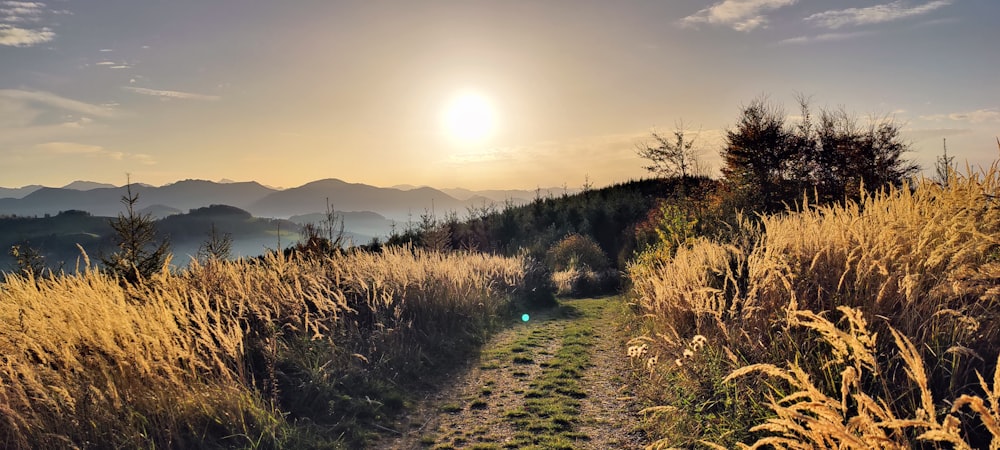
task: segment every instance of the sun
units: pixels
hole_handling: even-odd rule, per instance
[[[477,92],[471,91],[464,91],[455,95],[446,106],[443,116],[443,123],[445,131],[450,138],[461,143],[476,143],[484,141],[491,137],[495,131],[496,125],[496,116],[494,107],[489,98]]]

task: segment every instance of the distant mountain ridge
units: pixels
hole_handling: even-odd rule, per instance
[[[100,188],[114,188],[119,187],[112,184],[78,180],[67,185],[62,187],[64,189],[71,189],[84,191],[89,190]]]
[[[524,204],[536,196],[561,195],[563,189],[547,189],[538,191],[518,190],[500,190],[478,191],[463,189],[440,190],[428,187],[399,186],[404,189],[379,187],[331,178],[311,182],[294,188],[274,189],[255,182],[184,180],[158,187],[136,183],[132,185],[132,192],[140,196],[136,207],[157,217],[161,217],[211,205],[229,205],[243,209],[258,217],[288,218],[292,216],[313,214],[326,210],[327,200],[336,211],[372,211],[392,221],[416,220],[420,215],[431,212],[441,217],[450,210],[462,214],[469,208],[491,203],[500,204],[509,201],[515,204]],[[121,200],[126,188],[88,181],[76,181],[60,188],[29,186],[14,189],[0,188],[0,215],[34,216],[55,215],[62,211],[79,210],[100,216],[116,216],[122,209]]]
[[[29,185],[18,188],[8,188],[0,187],[0,199],[5,198],[21,198],[35,191],[44,187],[40,185]]]

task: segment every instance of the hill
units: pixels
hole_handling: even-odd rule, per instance
[[[260,255],[270,248],[289,245],[298,239],[299,225],[286,220],[253,217],[246,210],[224,205],[214,205],[207,207],[194,209],[185,214],[174,214],[155,222],[158,238],[167,238],[170,242],[175,264],[186,264],[191,256],[196,255],[200,245],[207,240],[213,224],[218,234],[230,233],[233,240],[232,252],[234,257],[250,257]],[[6,250],[17,244],[27,245],[38,250],[45,256],[49,267],[58,268],[61,264],[70,271],[81,254],[77,245],[81,246],[95,262],[101,254],[113,252],[112,230],[109,224],[111,217],[95,216],[81,210],[71,210],[47,217],[12,217],[0,218],[0,248],[6,249],[0,256],[0,270],[12,270],[16,263]],[[371,236],[351,234],[347,236],[365,243]]]
[[[283,218],[317,213],[326,209],[327,199],[337,211],[371,211],[389,220],[404,223],[430,211],[440,214],[451,211],[463,213],[470,207],[481,207],[491,204],[511,203],[515,205],[524,204],[539,194],[533,191],[511,190],[474,191],[461,189],[450,190],[461,197],[457,198],[445,191],[426,187],[385,188],[333,179],[323,179],[292,188],[281,190],[268,187],[255,182],[217,182],[202,180],[185,180],[159,187],[136,183],[132,184],[132,192],[140,195],[136,207],[160,218],[178,212],[218,204],[232,205],[248,211],[255,216]],[[37,216],[54,215],[67,210],[82,210],[98,216],[116,216],[121,209],[121,200],[126,188],[86,181],[77,181],[60,188],[30,186],[14,189],[0,187],[0,216]],[[387,228],[384,224],[376,228]]]

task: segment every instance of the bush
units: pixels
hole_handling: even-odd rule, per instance
[[[590,237],[574,233],[567,236],[552,246],[546,253],[546,263],[556,272],[573,268],[581,269],[586,268],[597,271],[601,271],[609,268],[609,260],[599,245]]]
[[[578,298],[589,297],[616,292],[620,286],[621,277],[618,271],[612,270],[595,271],[588,268],[571,268],[554,273],[552,277],[556,287],[556,295]]]
[[[555,298],[556,287],[553,281],[553,275],[548,266],[533,258],[528,256],[523,256],[523,280],[519,290],[521,301],[528,307],[547,308],[556,306],[558,304]]]

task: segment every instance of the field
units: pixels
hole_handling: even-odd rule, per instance
[[[377,428],[405,407],[405,391],[447,373],[455,360],[475,349],[493,330],[510,321],[518,294],[528,291],[521,259],[462,253],[438,254],[402,247],[377,254],[359,252],[330,257],[292,258],[273,255],[257,260],[195,264],[184,271],[160,273],[146,283],[127,285],[89,266],[75,274],[36,279],[8,274],[0,292],[0,447],[11,449],[46,448],[331,448],[362,446]]]
[[[999,345],[1000,211],[997,204],[1000,175],[995,167],[984,173],[954,177],[945,185],[924,181],[915,186],[864,196],[860,202],[838,206],[806,207],[796,211],[745,220],[724,239],[690,238],[674,252],[662,249],[646,254],[630,267],[635,313],[643,319],[627,352],[637,365],[645,367],[645,398],[656,405],[645,410],[648,429],[660,439],[652,447],[901,448],[998,448],[1000,380],[997,362]]]
[[[408,246],[321,254],[302,252],[229,262],[207,261],[129,285],[82,260],[76,273],[50,276],[7,275],[0,289],[0,448],[377,448],[381,447],[496,448],[503,445],[566,448],[637,447],[641,442],[655,448],[1000,448],[1000,309],[1000,172],[996,167],[981,173],[861,195],[861,200],[741,218],[738,225],[707,237],[670,208],[662,245],[651,245],[628,264],[625,296],[594,300],[562,300],[560,308],[530,311],[535,321],[521,325],[515,320],[552,291],[579,295],[610,287],[592,269],[605,267],[598,244],[572,235],[550,248],[584,248],[596,258],[588,263],[583,250],[548,254],[554,274],[528,259],[462,251],[438,252]]]

